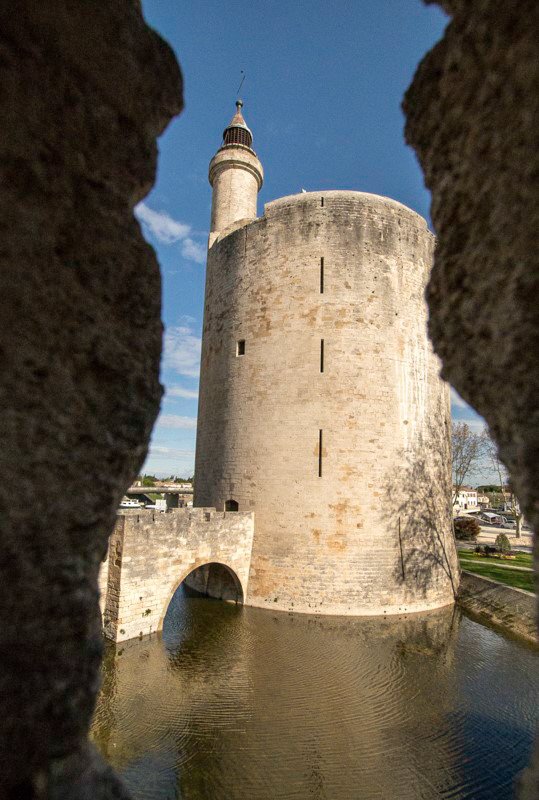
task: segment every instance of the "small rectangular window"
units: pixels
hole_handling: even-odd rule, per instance
[[[321,339],[320,344],[320,372],[323,373],[324,371],[324,339]]]
[[[318,476],[322,478],[322,453],[323,435],[323,431],[319,429],[319,441],[318,464]]]
[[[321,257],[320,262],[320,293],[324,293],[324,259],[325,258]]]
[[[236,356],[243,356],[245,353],[245,340],[239,340],[237,341],[236,350]]]

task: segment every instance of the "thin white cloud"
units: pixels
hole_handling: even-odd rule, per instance
[[[198,399],[198,389],[191,390],[176,386],[166,387],[166,397],[192,399]]]
[[[164,340],[164,348],[163,363],[164,367],[173,370],[177,373],[189,377],[198,377],[200,366],[201,338],[195,335],[194,330],[187,324],[168,328],[165,333]]]
[[[157,456],[175,458],[181,458],[190,457],[194,456],[194,451],[167,447],[154,445],[150,445],[150,456]]]
[[[165,428],[188,429],[192,429],[196,428],[197,420],[196,418],[177,415],[162,415],[157,419],[156,427]]]
[[[469,408],[468,404],[463,400],[453,387],[451,387],[451,401],[452,405],[456,406],[456,407],[465,409]]]
[[[206,250],[205,246],[196,241],[192,236],[203,235],[192,231],[192,226],[174,219],[165,211],[155,211],[141,201],[135,208],[135,214],[141,223],[146,233],[153,237],[161,243],[169,245],[181,242],[181,254],[184,259],[200,264],[205,264]]]
[[[193,474],[194,468],[194,450],[183,449],[151,444],[148,456],[142,471],[164,477],[172,472],[187,475]]]
[[[186,237],[182,243],[182,255],[185,259],[193,261],[199,264],[204,264],[206,259],[206,249],[202,244],[195,242],[191,237]]]
[[[473,433],[480,433],[487,428],[485,420],[479,417],[473,418],[460,418],[453,418],[453,424],[462,423],[466,423]]]
[[[173,219],[166,211],[155,211],[148,206],[144,202],[140,202],[135,208],[135,214],[146,230],[147,230],[159,241],[166,244],[170,244],[185,239],[191,231],[191,226]]]

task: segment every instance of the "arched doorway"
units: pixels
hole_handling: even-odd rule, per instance
[[[225,511],[229,511],[236,512],[239,510],[239,506],[238,502],[232,499],[230,499],[225,502]]]

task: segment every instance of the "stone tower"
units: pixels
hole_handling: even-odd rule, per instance
[[[195,505],[255,512],[255,532],[246,604],[276,609],[333,614],[389,614],[433,608],[453,602],[459,575],[450,513],[449,389],[439,378],[439,366],[427,338],[424,290],[432,260],[434,240],[423,218],[401,204],[384,197],[353,191],[309,192],[282,198],[265,205],[264,216],[256,219],[256,196],[262,182],[262,168],[252,148],[252,136],[239,110],[224,134],[224,143],[210,164],[213,203],[207,269],[195,479]]]

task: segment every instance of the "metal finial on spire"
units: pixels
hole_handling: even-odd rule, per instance
[[[240,70],[241,75],[242,73],[242,78],[239,85],[237,90],[236,95],[238,95],[245,80],[246,75],[244,71],[242,70]]]

